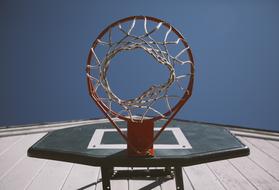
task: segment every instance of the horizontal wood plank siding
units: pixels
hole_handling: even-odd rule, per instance
[[[5,129],[0,138],[0,190],[15,190],[22,189],[27,190],[40,189],[65,190],[84,189],[89,190],[102,189],[101,171],[99,167],[93,167],[82,165],[27,157],[27,149],[46,133],[39,133],[48,130],[53,130],[66,127],[71,123],[51,124],[41,129],[35,129],[36,134],[23,135],[25,132],[12,129]],[[268,189],[279,190],[279,142],[277,139],[278,134],[274,134],[269,137],[269,133],[259,134],[254,131],[250,135],[249,132],[236,131],[236,134],[239,139],[250,148],[251,154],[247,157],[238,158],[198,165],[183,168],[184,189],[195,189],[234,190],[253,190],[257,189],[262,190]],[[125,190],[144,189],[167,190],[175,189],[175,179],[165,180],[122,179],[120,180],[112,180],[111,183],[112,190],[117,189]],[[94,123],[94,121],[79,121],[70,125],[71,126],[83,124]],[[28,130],[33,133],[33,128],[29,126]],[[14,134],[18,136],[10,136],[9,133]],[[115,168],[119,170],[129,168]],[[102,120],[95,122],[105,122]]]

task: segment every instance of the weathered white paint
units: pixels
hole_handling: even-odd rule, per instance
[[[106,120],[89,121],[83,121],[53,124],[44,125],[43,127],[39,126],[30,126],[28,130],[20,129],[0,129],[0,189],[55,189],[59,189],[67,190],[83,188],[87,187],[87,190],[94,189],[102,189],[102,182],[97,180],[101,178],[100,168],[62,162],[52,161],[27,157],[26,153],[28,148],[45,134],[41,131],[50,131],[63,128],[99,122],[106,122]],[[251,155],[247,157],[238,158],[183,168],[184,189],[272,189],[277,190],[279,187],[278,173],[279,169],[279,141],[275,141],[278,137],[278,133],[273,133],[265,132],[257,134],[257,131],[253,131],[249,134],[249,130],[231,129],[251,150]],[[156,184],[156,181],[144,180],[111,180],[112,190],[117,189],[137,189],[146,187],[151,184]],[[153,187],[158,190],[174,189],[175,185],[175,180],[170,180]],[[38,133],[40,134],[24,135],[29,133]],[[15,134],[18,136],[3,137],[7,135],[10,136]]]

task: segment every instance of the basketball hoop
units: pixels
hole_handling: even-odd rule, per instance
[[[128,155],[133,156],[154,156],[153,143],[168,125],[177,113],[190,97],[192,93],[194,78],[194,62],[190,47],[182,35],[173,27],[169,23],[153,17],[143,16],[132,16],[114,22],[102,31],[93,43],[88,56],[86,70],[89,93],[96,104],[120,134],[127,142]],[[111,61],[119,52],[132,51],[136,49],[140,49],[153,58],[159,64],[166,67],[169,73],[167,81],[160,84],[152,85],[147,89],[135,98],[126,100],[121,98],[114,92],[113,92],[107,79],[107,75]],[[113,119],[115,117],[127,121],[128,130],[127,135],[121,131],[121,129]],[[163,118],[167,120],[156,135],[154,135],[154,122]],[[173,94],[173,92],[178,92],[178,90],[173,90],[173,88],[178,88],[179,94]],[[162,106],[166,108],[163,111],[159,110]],[[141,27],[142,33],[137,29]],[[99,49],[104,52],[99,54]],[[182,75],[178,72],[184,72]],[[175,69],[179,66],[179,70]],[[115,33],[119,34],[114,36]]]

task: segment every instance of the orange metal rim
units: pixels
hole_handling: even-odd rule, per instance
[[[154,17],[146,16],[129,16],[131,17],[124,18],[117,21],[111,24],[102,31],[96,39],[93,43],[91,48],[95,49],[98,44],[98,40],[97,39],[101,39],[109,30],[110,28],[122,23],[135,19],[140,19],[142,20],[146,18],[148,20],[159,23],[162,22],[163,25],[168,28],[172,27],[172,31],[181,39],[181,41],[185,47],[186,48],[189,47],[188,44],[184,38],[181,33],[168,23],[160,19]],[[194,82],[194,61],[192,53],[190,48],[187,48],[187,52],[189,59],[192,63],[190,69],[191,73],[189,81],[185,92],[183,96],[173,108],[167,112],[163,114],[165,117],[170,115],[171,114],[176,114],[192,95],[193,86]],[[94,87],[94,85],[92,81],[87,76],[87,82],[88,86],[89,94],[94,101],[101,110],[108,113],[109,109],[104,102],[102,102],[97,93]],[[115,116],[123,120],[130,121],[130,118],[128,118],[122,115],[117,114],[115,111],[111,110],[111,113]],[[87,61],[87,65],[91,65],[92,51],[89,51],[89,53]],[[164,118],[161,116],[157,116],[146,120],[150,120],[154,121]],[[90,73],[90,69],[87,68],[86,71],[89,75]],[[135,119],[135,123],[140,121]]]

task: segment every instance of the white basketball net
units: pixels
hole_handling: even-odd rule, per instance
[[[168,41],[168,35],[172,32],[172,28],[170,27],[165,34],[163,41],[157,41],[150,35],[159,30],[163,23],[158,23],[156,27],[148,31],[147,26],[147,20],[145,17],[144,22],[144,34],[137,36],[133,34],[133,30],[136,24],[136,19],[134,19],[128,29],[126,31],[120,24],[116,26],[124,35],[124,37],[117,41],[112,41],[111,29],[109,30],[108,41],[103,41],[98,38],[98,44],[108,47],[105,57],[100,59],[92,47],[91,50],[96,61],[94,65],[87,65],[88,68],[96,70],[100,71],[98,77],[93,76],[87,72],[87,76],[94,82],[96,92],[101,85],[107,97],[99,97],[107,106],[111,113],[112,109],[112,102],[120,105],[123,109],[117,112],[117,114],[129,117],[132,121],[140,116],[137,116],[132,112],[137,109],[145,109],[140,117],[142,121],[150,110],[163,118],[165,115],[153,107],[154,103],[159,100],[164,99],[167,106],[170,112],[172,111],[169,99],[174,98],[181,99],[182,97],[175,95],[168,95],[168,89],[174,84],[178,85],[181,90],[187,93],[190,93],[180,85],[179,81],[188,76],[194,73],[188,73],[184,75],[176,76],[174,64],[182,65],[187,64],[194,64],[189,60],[180,60],[180,56],[184,53],[187,53],[188,47],[184,47],[179,53],[174,56],[169,53],[168,45],[173,44],[178,44],[182,39],[179,38],[175,41]],[[160,64],[166,66],[169,71],[169,75],[168,79],[165,83],[158,85],[153,85],[137,97],[133,99],[124,100],[119,98],[111,89],[107,77],[107,72],[111,61],[115,55],[123,51],[133,50],[140,48],[150,55]]]

